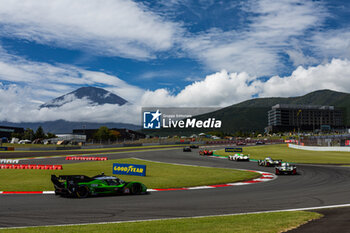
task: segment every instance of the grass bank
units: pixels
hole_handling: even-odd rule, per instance
[[[89,176],[93,176],[103,172],[107,175],[112,175],[112,169],[113,163],[121,163],[142,164],[147,166],[146,171],[146,177],[132,176],[128,176],[122,175],[118,177],[127,181],[138,181],[143,183],[149,188],[173,188],[197,186],[218,184],[236,182],[256,178],[261,174],[250,172],[231,169],[188,166],[177,165],[162,163],[152,162],[134,159],[120,159],[114,160],[76,163],[63,165],[63,170],[34,170],[0,169],[0,191],[34,191],[53,190],[53,186],[50,179],[51,174],[62,175],[75,175],[80,174]]]
[[[317,213],[301,211],[297,211],[295,212],[279,212],[273,213],[251,214],[231,216],[194,218],[189,218],[169,220],[162,220],[126,223],[102,224],[56,227],[40,227],[17,229],[1,229],[1,232],[6,233],[34,233],[38,232],[45,233],[60,233],[58,232],[73,233],[87,232],[92,233],[117,233],[121,232],[126,233],[142,232],[163,233],[188,232],[193,233],[210,233],[214,232],[221,233],[231,232],[240,233],[274,233],[283,232],[301,225],[311,220],[320,218],[322,215]]]

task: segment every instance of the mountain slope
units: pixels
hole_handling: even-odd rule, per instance
[[[222,131],[226,132],[247,131],[256,131],[263,132],[268,120],[267,113],[271,108],[273,106],[277,104],[290,104],[313,105],[329,105],[345,109],[345,114],[346,124],[350,126],[350,94],[328,90],[319,90],[299,97],[279,98],[274,97],[272,98],[258,98],[249,100],[233,105],[227,107],[214,112],[198,116],[197,119],[205,119],[209,117],[213,117],[223,121]]]
[[[228,107],[271,107],[277,104],[292,104],[313,105],[337,105],[343,102],[346,103],[350,103],[350,94],[346,93],[338,92],[330,90],[319,90],[307,94],[303,96],[283,98],[283,97],[258,98],[245,101]]]
[[[48,108],[59,107],[65,104],[73,101],[76,99],[81,99],[85,98],[87,99],[93,104],[101,105],[106,104],[114,104],[123,105],[128,102],[127,101],[119,96],[112,93],[101,88],[93,87],[82,87],[70,93],[69,93],[56,98],[40,106],[40,108]]]

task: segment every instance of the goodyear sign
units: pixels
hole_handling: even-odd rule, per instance
[[[225,148],[225,152],[243,152],[243,149],[241,148]]]
[[[125,175],[142,176],[146,176],[146,165],[127,164],[121,163],[113,163],[113,174]]]

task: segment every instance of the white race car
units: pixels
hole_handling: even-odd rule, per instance
[[[261,166],[269,167],[273,167],[281,165],[282,161],[283,160],[275,160],[270,157],[268,157],[263,160],[258,160],[258,165]]]
[[[250,159],[249,160],[249,155],[247,155],[236,153],[238,154],[230,155],[229,155],[228,159],[232,161],[249,161]]]
[[[288,163],[283,163],[279,166],[276,166],[275,169],[275,173],[276,175],[287,174],[296,175],[297,173],[296,167],[295,165],[291,165]]]

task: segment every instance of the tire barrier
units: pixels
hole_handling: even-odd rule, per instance
[[[1,164],[0,167],[0,169],[28,169],[45,170],[63,170],[63,169],[62,165],[47,165],[29,164]]]
[[[69,156],[65,158],[67,159],[65,160],[83,160],[87,161],[85,160],[94,161],[105,161],[109,159],[106,157],[94,157],[78,156]]]
[[[0,159],[0,164],[18,164],[19,162],[19,160],[9,159]]]

